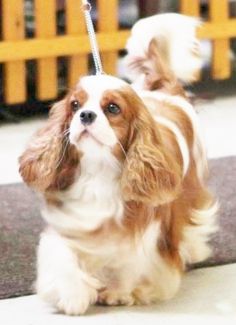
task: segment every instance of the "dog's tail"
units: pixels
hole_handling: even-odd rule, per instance
[[[165,14],[160,14],[139,20],[133,27],[131,31],[131,35],[127,42],[126,48],[128,53],[125,62],[131,80],[141,76],[146,79],[147,83],[151,81],[158,80],[162,78],[175,78],[185,83],[189,83],[196,80],[200,69],[202,65],[202,59],[200,53],[200,47],[198,39],[196,37],[196,29],[202,23],[199,19],[175,13],[169,13]]]

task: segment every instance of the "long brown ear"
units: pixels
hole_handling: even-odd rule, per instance
[[[141,202],[153,206],[157,206],[169,202],[175,198],[180,188],[181,176],[181,168],[163,145],[154,121],[144,105],[140,109],[134,124],[133,136],[129,148],[127,158],[124,165],[121,183],[123,195],[125,201],[132,201]]]
[[[71,180],[73,176],[71,174],[78,162],[78,155],[75,149],[69,143],[67,130],[68,130],[70,118],[66,109],[66,100],[64,99],[53,106],[50,112],[49,118],[45,126],[36,133],[30,141],[28,146],[25,151],[19,159],[20,166],[19,171],[23,179],[28,185],[33,187],[40,191],[52,190],[65,188]]]

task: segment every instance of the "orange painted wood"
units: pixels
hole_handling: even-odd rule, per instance
[[[99,0],[97,1],[98,13],[98,25],[97,25],[99,32],[116,32],[118,29],[119,25],[118,21],[118,17],[119,1],[117,0]],[[106,53],[102,53],[101,57],[102,61],[103,69],[106,73],[113,75],[117,74],[117,68],[118,52],[116,51],[110,51]],[[110,42],[114,44],[115,40],[111,38]]]
[[[21,41],[12,41],[0,42],[0,62],[5,62],[21,60],[38,59],[47,57],[68,56],[86,54],[90,53],[91,49],[87,34],[77,36],[68,35],[64,36],[58,36],[48,39],[32,39]],[[97,34],[97,39],[100,51],[103,52],[117,51],[123,49],[130,34],[130,30],[121,30],[123,31],[106,32]]]
[[[45,52],[45,58],[41,59],[37,61],[37,97],[42,100],[47,100],[55,98],[57,95],[57,62],[56,58],[48,57]],[[34,0],[35,12],[35,32],[36,38],[41,39],[50,39],[56,36],[56,0]],[[49,41],[49,46],[51,46]]]
[[[194,16],[199,16],[200,14],[200,4],[199,0],[180,0],[180,12],[187,15]]]
[[[195,17],[199,17],[200,13],[200,4],[199,0],[180,0],[180,9],[181,13],[187,15]],[[200,80],[201,78],[201,72],[200,69],[196,75],[196,81]]]
[[[88,73],[88,60],[87,56],[91,51],[80,3],[76,0],[65,0],[66,10],[66,35],[56,36],[56,0],[35,0],[36,35],[34,39],[24,39],[24,29],[23,0],[2,0],[2,40],[0,44],[0,62],[4,62],[4,96],[7,103],[18,103],[26,100],[26,77],[25,60],[37,59],[38,68],[37,75],[37,91],[39,99],[49,99],[57,97],[57,56],[69,56],[68,75],[69,88],[73,86],[79,76]],[[212,72],[214,78],[221,79],[229,77],[231,72],[229,53],[230,47],[230,38],[236,37],[236,18],[229,18],[229,4],[227,0],[209,0],[210,8],[210,20],[206,22],[198,29],[197,34],[199,38],[211,39],[213,43]],[[103,68],[106,73],[116,74],[117,54],[119,49],[123,49],[130,32],[126,30],[122,31],[118,30],[118,0],[97,0],[98,13],[97,38],[99,48],[102,53]],[[199,16],[199,0],[180,0],[180,8],[182,13],[194,16]]]
[[[198,30],[196,35],[200,38],[207,39],[211,39],[215,40],[225,38],[235,38],[236,36],[236,18],[232,18],[225,21],[209,22],[205,22]]]
[[[22,0],[14,1],[16,0],[2,0],[2,32],[3,42],[14,41],[15,44],[20,40],[24,39],[24,1]],[[7,62],[4,66],[4,99],[7,104],[15,104],[26,100],[26,69],[24,61],[20,60],[16,60],[13,62]],[[1,57],[1,51],[0,54]]]
[[[218,79],[225,79],[229,77],[231,73],[230,50],[230,39],[221,37],[222,39],[213,40],[212,44],[213,48],[212,63],[212,72],[213,78]],[[229,0],[210,0],[210,18],[212,23],[227,22],[229,18]],[[235,32],[236,35],[236,29]]]
[[[66,0],[66,34],[74,36],[86,34],[86,28],[83,11],[82,12],[81,6],[78,0]],[[76,54],[78,55],[73,55],[68,58],[68,86],[73,87],[77,81],[80,76],[88,74],[88,56],[83,54]],[[81,44],[77,41],[78,51]]]

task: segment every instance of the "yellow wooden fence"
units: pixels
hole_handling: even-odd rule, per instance
[[[56,35],[56,0],[34,0],[35,24],[35,38],[25,38],[24,4],[24,0],[2,0],[1,16],[2,30],[2,39],[0,43],[0,62],[4,64],[4,101],[9,104],[24,102],[27,98],[26,73],[26,61],[33,59],[37,60],[36,86],[38,100],[46,100],[56,98],[58,93],[57,78],[57,57],[64,56],[69,57],[67,87],[72,87],[80,75],[88,73],[88,53],[90,53],[90,46],[86,31],[80,0],[65,0],[66,24],[66,30],[65,35]],[[213,48],[212,69],[214,78],[222,79],[230,76],[231,71],[229,55],[230,39],[236,36],[236,18],[229,18],[229,0],[209,0],[210,8],[210,20],[204,24],[198,31],[198,37],[213,40]],[[123,49],[129,34],[129,30],[119,30],[118,21],[118,10],[119,0],[97,0],[98,17],[97,32],[97,38],[103,61],[104,70],[108,73],[114,74],[118,50]],[[180,0],[180,12],[198,17],[200,10],[199,0]]]
[[[2,40],[0,43],[0,62],[4,63],[4,101],[9,104],[23,102],[27,99],[26,80],[26,60],[37,59],[37,78],[36,82],[37,92],[37,97],[41,100],[46,100],[55,98],[58,92],[57,79],[57,57],[64,56],[68,56],[69,60],[68,69],[68,87],[72,87],[80,75],[88,73],[88,53],[90,53],[90,46],[86,31],[83,14],[80,0],[65,0],[66,27],[66,31],[65,35],[56,36],[56,0],[34,0],[35,26],[35,37],[30,39],[25,37],[24,4],[24,0],[2,0]],[[129,30],[118,30],[118,0],[97,0],[97,7],[99,15],[97,27],[97,38],[103,61],[104,70],[108,73],[114,74],[118,50],[124,48],[126,40],[129,34]]]
[[[202,39],[208,39],[212,40],[212,58],[211,62],[212,66],[212,77],[215,79],[225,79],[231,76],[231,72],[230,49],[230,39],[236,37],[236,18],[230,18],[229,11],[229,0],[208,0],[209,8],[209,21],[206,21],[198,31],[197,36]],[[193,16],[200,16],[200,0],[180,0],[180,11],[185,14]]]

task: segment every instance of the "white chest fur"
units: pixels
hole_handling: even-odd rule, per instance
[[[48,223],[63,231],[89,231],[94,230],[102,224],[106,220],[110,218],[120,219],[123,214],[123,203],[121,197],[119,181],[121,170],[119,163],[108,147],[102,147],[98,144],[95,144],[94,140],[86,139],[86,147],[87,149],[81,159],[80,165],[81,171],[76,182],[67,191],[57,194],[64,204],[60,207],[48,207],[43,211],[43,215]]]
[[[78,267],[77,258],[79,258],[82,269],[80,272],[89,272],[85,277],[91,276],[104,286],[113,300],[124,294],[130,303],[131,294],[135,292],[139,294],[138,301],[148,303],[156,298],[165,299],[172,296],[179,286],[180,277],[178,272],[170,267],[163,259],[158,252],[157,245],[160,229],[160,222],[151,222],[147,228],[142,232],[132,235],[127,234],[118,222],[117,228],[108,232],[106,228],[104,233],[91,235],[88,231],[95,230],[107,220],[114,218],[119,221],[123,217],[124,207],[120,191],[119,181],[121,170],[119,163],[108,148],[95,145],[92,140],[86,139],[84,154],[80,162],[81,171],[77,180],[67,191],[59,193],[59,197],[63,202],[62,207],[48,206],[43,212],[44,217],[51,226],[68,236],[61,236],[55,232],[49,232],[41,239],[40,252],[44,246],[43,242],[46,240],[44,256],[39,257],[41,265],[48,265],[47,255],[51,259],[55,254],[54,250],[59,253],[55,264],[60,266],[56,270],[64,269],[64,273],[72,275],[68,281],[75,292],[75,301],[77,307],[78,295],[82,292],[80,287],[76,292],[74,274],[76,278],[78,274]],[[45,278],[39,275],[38,287],[49,288],[48,284],[41,284],[41,278]],[[49,255],[48,248],[48,239],[52,244],[53,253]],[[50,279],[55,277],[55,271],[53,265]],[[46,281],[51,273],[45,268]],[[68,282],[67,278],[60,282]],[[40,268],[39,273],[45,273]],[[65,252],[63,261],[63,248]],[[46,258],[46,263],[42,260]]]

